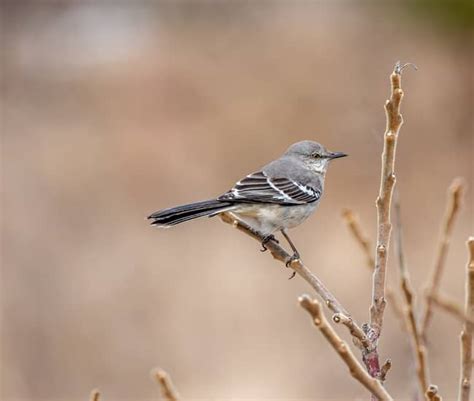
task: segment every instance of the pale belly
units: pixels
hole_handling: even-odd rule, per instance
[[[237,216],[249,224],[253,228],[266,235],[272,234],[282,229],[289,229],[298,226],[312,214],[317,206],[316,201],[315,203],[293,206],[285,206],[269,204],[262,204],[257,206],[253,205],[243,205],[237,210],[233,211]]]

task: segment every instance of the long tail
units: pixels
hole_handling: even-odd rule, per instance
[[[190,220],[200,217],[207,216],[211,217],[223,211],[233,209],[233,203],[215,200],[208,200],[206,201],[198,202],[161,210],[152,214],[147,218],[152,220],[151,225],[163,227],[170,227],[181,223]]]

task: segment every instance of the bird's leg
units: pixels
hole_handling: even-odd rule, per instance
[[[281,232],[289,244],[294,254],[293,253],[293,257],[298,258],[300,258],[300,255],[298,251],[288,235],[285,229],[281,229]]]
[[[275,238],[275,236],[271,234],[264,237],[262,243],[261,241],[262,249],[259,251],[264,252],[267,250],[266,244],[270,241],[273,241],[277,243],[278,245],[279,241]]]
[[[293,254],[288,260],[286,263],[286,267],[289,267],[290,264],[293,260],[300,259],[300,255],[298,251],[288,235],[285,229],[282,229],[281,232],[289,244],[293,252]],[[295,273],[294,271],[292,275],[290,278],[290,279],[294,277]]]

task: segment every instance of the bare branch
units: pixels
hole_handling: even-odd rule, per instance
[[[425,305],[421,321],[421,335],[426,340],[426,332],[432,317],[433,298],[437,295],[445,265],[447,255],[449,248],[450,240],[455,221],[460,208],[464,189],[464,184],[462,179],[456,178],[452,183],[448,191],[448,205],[446,210],[442,227],[441,237],[437,253],[436,260],[426,293]]]
[[[437,386],[433,385],[430,385],[425,394],[426,400],[429,401],[442,401],[442,397],[439,395]]]
[[[398,61],[390,77],[391,87],[390,99],[385,102],[386,122],[386,129],[384,135],[384,145],[381,159],[382,163],[380,188],[376,203],[377,209],[377,240],[375,260],[372,283],[372,300],[370,308],[370,323],[366,332],[372,344],[370,351],[363,355],[364,362],[369,373],[372,377],[380,378],[380,366],[378,350],[378,340],[382,331],[383,319],[386,302],[385,282],[391,229],[390,215],[392,195],[395,182],[395,172],[394,174],[396,148],[399,131],[403,121],[400,111],[400,106],[403,95],[401,87],[401,72],[403,68]]]
[[[375,267],[373,275],[372,296],[372,303],[370,309],[370,326],[374,333],[374,338],[377,339],[380,335],[382,328],[384,311],[386,303],[385,296],[385,290],[386,270],[391,229],[390,214],[392,195],[395,182],[395,158],[398,134],[403,121],[400,111],[400,106],[403,95],[401,87],[401,66],[398,62],[390,78],[391,82],[391,95],[385,106],[387,124],[384,136],[384,146],[382,156],[382,161],[381,180],[379,192],[376,203],[377,209],[377,241],[375,263]]]
[[[472,365],[472,344],[473,340],[474,324],[471,322],[465,321],[463,329],[461,333],[461,372],[459,396],[459,401],[469,401],[471,387]],[[469,253],[468,263],[466,269],[467,276],[466,279],[465,314],[472,319],[474,318],[474,237],[470,237],[467,242]]]
[[[89,399],[91,401],[99,401],[100,397],[100,393],[98,389],[95,389],[91,391]]]
[[[164,371],[160,369],[156,369],[152,371],[152,374],[158,384],[160,385],[162,396],[166,401],[178,401],[179,398],[171,380],[168,374]]]
[[[463,323],[467,321],[474,324],[474,319],[466,314],[463,308],[463,306],[454,300],[441,293],[438,293],[432,297],[433,305],[438,307],[443,310],[451,314],[458,319]]]
[[[386,302],[390,305],[395,316],[399,320],[401,327],[402,331],[408,331],[407,323],[405,317],[404,313],[403,308],[400,301],[395,292],[392,288],[387,286],[386,291],[386,298],[388,302]]]
[[[350,231],[362,249],[366,258],[367,265],[370,269],[372,271],[374,267],[375,263],[374,259],[372,255],[371,245],[369,240],[363,231],[361,227],[358,219],[353,211],[349,209],[343,209],[342,215]]]
[[[402,230],[400,206],[398,194],[396,191],[394,202],[394,206],[396,230],[396,241],[395,241],[398,257],[400,275],[400,284],[405,302],[405,311],[414,354],[415,358],[418,382],[421,397],[425,393],[428,387],[429,379],[429,373],[427,361],[427,350],[420,335],[417,321],[415,313],[415,303],[413,291],[411,287],[409,273],[405,261],[404,251],[402,237]]]
[[[311,315],[313,322],[343,360],[349,369],[351,375],[357,380],[376,397],[382,401],[389,401],[393,399],[385,389],[380,381],[370,376],[359,362],[346,343],[341,339],[330,325],[324,315],[322,311],[320,303],[306,295],[299,297],[299,304]]]
[[[339,322],[347,326],[352,335],[355,336],[362,346],[369,347],[369,342],[364,332],[351,317],[351,315],[344,309],[340,303],[318,278],[298,259],[292,260],[290,255],[278,244],[275,241],[271,240],[265,244],[265,245],[275,259],[280,261],[286,264],[291,259],[289,266],[311,286],[321,298],[329,309],[336,314],[334,322]],[[222,220],[250,236],[260,242],[264,240],[264,235],[256,231],[244,222],[231,213],[227,212],[220,215]]]
[[[366,260],[366,265],[371,272],[373,272],[375,262],[372,253],[370,241],[362,229],[360,222],[355,213],[349,209],[343,209],[342,215],[349,229],[356,241],[360,246],[364,253]],[[385,292],[386,298],[396,317],[400,319],[402,330],[408,331],[405,320],[405,317],[401,306],[394,290],[387,284]]]

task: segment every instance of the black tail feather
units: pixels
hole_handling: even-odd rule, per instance
[[[168,227],[176,225],[186,221],[205,216],[211,216],[219,213],[221,211],[228,210],[233,207],[231,202],[227,202],[215,200],[208,200],[206,201],[198,202],[161,210],[152,214],[147,218],[152,220],[151,225],[164,227]]]

